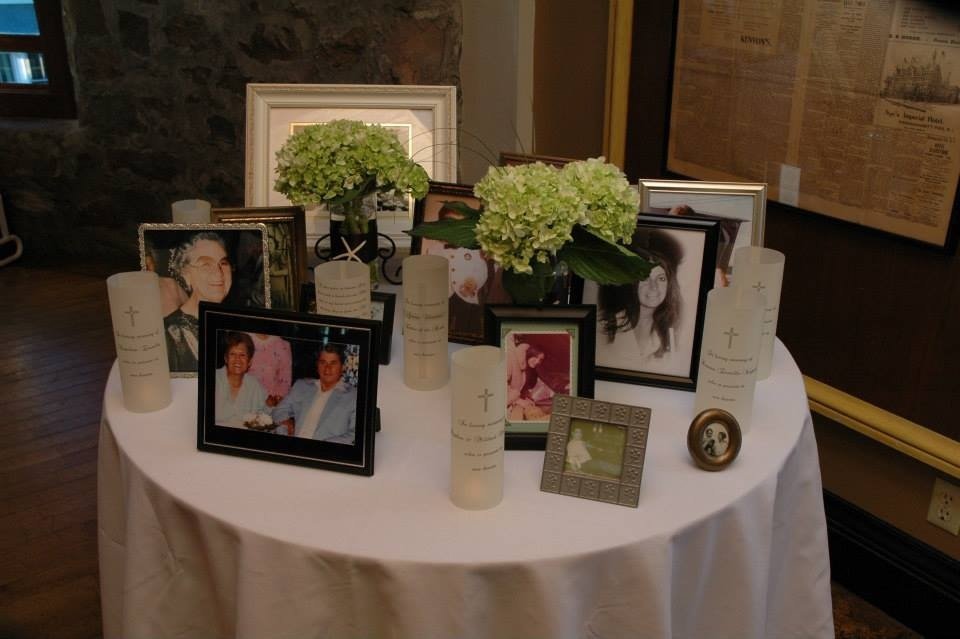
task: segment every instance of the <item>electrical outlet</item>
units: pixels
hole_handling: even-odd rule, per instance
[[[955,535],[960,534],[960,487],[949,483],[938,478],[935,482],[932,497],[927,516],[929,522]]]

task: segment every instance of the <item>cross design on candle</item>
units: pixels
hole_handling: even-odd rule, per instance
[[[362,259],[358,256],[358,252],[365,246],[367,240],[364,240],[352,250],[345,238],[341,237],[341,241],[344,247],[345,252],[331,258],[331,260],[336,260],[343,259],[347,261],[354,260],[360,263],[363,263]]]
[[[484,412],[487,413],[488,411],[488,402],[489,398],[493,396],[493,394],[489,392],[489,389],[485,388],[483,393],[477,396],[478,398],[483,400],[484,404]]]
[[[763,282],[759,281],[754,285],[752,286],[757,292],[761,292],[767,288],[761,283]]]
[[[728,349],[732,348],[732,342],[733,338],[741,334],[735,332],[732,326],[728,331],[723,333],[723,334],[728,336]]]
[[[135,327],[135,320],[134,315],[139,314],[139,311],[134,309],[131,304],[127,310],[122,313],[129,315],[131,323],[131,327]]]

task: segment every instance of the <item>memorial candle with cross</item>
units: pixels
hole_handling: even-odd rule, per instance
[[[710,408],[720,408],[730,413],[737,419],[742,433],[748,432],[750,426],[760,347],[761,324],[765,303],[765,297],[754,288],[735,286],[725,288],[715,288],[708,293],[696,389],[695,414]]]
[[[451,499],[455,505],[467,509],[483,509],[495,506],[502,500],[504,471],[503,466],[505,430],[506,387],[504,362],[501,349],[491,346],[477,346],[456,351],[452,357],[451,440]]]

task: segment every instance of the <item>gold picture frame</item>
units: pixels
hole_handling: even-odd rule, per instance
[[[729,466],[738,456],[742,442],[742,433],[736,418],[728,412],[721,409],[712,408],[700,412],[692,422],[688,431],[687,442],[688,450],[698,468],[709,471],[720,471]]]

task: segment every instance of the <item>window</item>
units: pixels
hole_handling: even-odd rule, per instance
[[[0,0],[0,116],[17,116],[75,118],[75,107],[72,84],[67,59],[62,23],[60,0]]]

